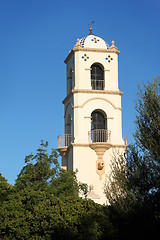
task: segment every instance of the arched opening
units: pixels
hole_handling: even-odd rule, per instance
[[[71,118],[70,113],[67,117],[67,120],[65,126],[65,133],[64,138],[65,146],[69,146],[71,142]]]
[[[69,94],[72,89],[72,69],[70,69],[69,72],[67,79],[67,94]]]
[[[71,134],[71,118],[70,113],[67,117],[67,119],[65,127],[65,133],[67,134]]]
[[[104,70],[103,66],[97,63],[96,63],[92,65],[91,68],[91,86],[93,90],[103,90],[104,88]]]
[[[103,112],[99,110],[94,110],[96,111],[93,111],[91,115],[92,121],[91,130],[102,129],[107,129],[106,118],[106,114]]]
[[[94,142],[107,142],[108,140],[108,135],[109,131],[107,131],[107,117],[105,113],[103,111],[99,110],[96,110],[92,112],[91,117],[92,120],[91,125],[91,141]]]

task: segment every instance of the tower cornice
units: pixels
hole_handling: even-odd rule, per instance
[[[64,104],[74,95],[72,94],[80,93],[99,94],[111,94],[118,95],[122,96],[123,94],[123,92],[115,90],[98,90],[82,89],[75,89],[71,91],[62,102]]]

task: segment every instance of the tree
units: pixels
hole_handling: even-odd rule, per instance
[[[75,239],[79,240],[86,239],[90,239],[94,240],[99,239],[113,239],[116,234],[109,219],[108,210],[106,207],[99,205],[88,199],[79,197],[79,190],[85,190],[85,185],[77,183],[76,173],[71,172],[61,171],[57,158],[58,154],[53,148],[50,154],[48,152],[48,143],[42,142],[35,155],[31,154],[25,158],[25,165],[18,176],[15,184],[12,193],[5,198],[0,208],[0,239],[15,239],[19,240],[28,239],[49,239],[47,240],[54,239]]]
[[[135,123],[136,127],[136,131],[134,135],[135,139],[135,144],[130,147],[129,145],[125,160],[123,156],[113,159],[111,168],[113,173],[109,176],[105,191],[107,195],[108,200],[111,205],[112,219],[118,228],[120,239],[125,237],[130,232],[135,238],[140,237],[144,237],[145,232],[151,239],[158,239],[157,231],[160,226],[160,208],[159,204],[160,200],[160,78],[158,77],[152,82],[147,82],[147,84],[143,83],[143,87],[138,89],[138,97],[136,105],[136,118]]]
[[[136,197],[135,193],[136,189],[133,190],[135,191],[131,191],[130,184],[130,180],[129,175],[130,177],[130,171],[127,166],[126,162],[126,158],[121,154],[117,154],[112,156],[110,167],[110,172],[108,176],[106,176],[106,182],[104,190],[106,195],[107,200],[109,205],[114,206],[117,210],[119,212],[124,214],[125,213],[129,211],[135,203],[136,201]]]
[[[13,187],[12,185],[8,183],[6,179],[0,174],[0,204],[6,199],[8,195],[12,193]]]
[[[42,140],[40,146],[38,149],[36,154],[31,153],[31,154],[25,157],[25,164],[26,164],[21,171],[16,180],[15,187],[20,190],[25,188],[31,186],[35,189],[45,189],[50,183],[59,173],[58,154],[53,148],[50,154],[47,153],[48,142],[44,143]]]
[[[141,157],[139,162],[145,169],[145,173],[143,176],[145,180],[142,185],[146,192],[144,193],[150,197],[151,192],[153,194],[160,191],[160,78],[158,77],[152,82],[148,82],[146,86],[144,83],[142,90],[139,86],[138,93],[138,100],[136,105],[136,109],[137,113],[135,124],[136,124],[136,131],[134,136],[136,141],[137,148],[140,149]]]
[[[62,199],[51,194],[45,194],[45,192],[40,191],[28,190],[19,193],[17,193],[11,197],[8,201],[4,202],[3,207],[0,208],[0,239],[15,239],[19,240],[28,239],[61,239],[65,240],[72,239],[90,239],[94,240],[101,239],[114,239],[115,233],[112,225],[109,219],[108,215],[108,211],[106,207],[97,204],[90,200],[68,196]]]
[[[67,171],[61,170],[58,161],[58,154],[56,150],[52,149],[50,154],[48,154],[47,150],[48,146],[48,142],[44,143],[42,140],[40,146],[38,149],[36,154],[31,153],[31,154],[25,157],[25,162],[26,164],[21,171],[16,180],[15,187],[19,190],[25,189],[29,187],[30,187],[35,190],[39,190],[51,192],[51,193],[56,195],[57,196],[63,195],[68,196],[66,195],[71,195],[73,196],[78,195],[80,186],[79,186],[77,181],[76,179],[76,175],[77,174],[72,171]]]
[[[150,199],[155,199],[159,196],[160,192],[160,78],[158,77],[152,82],[147,82],[147,84],[143,84],[143,88],[138,87],[138,97],[136,105],[136,118],[135,123],[136,127],[136,131],[134,135],[136,141],[134,146],[130,146],[128,153],[127,160],[128,176],[129,188],[134,192],[136,188],[136,196],[138,196],[137,200],[140,202],[147,201],[153,201]],[[157,204],[155,202],[155,207]]]
[[[110,177],[109,185],[114,184],[115,179],[118,186],[126,192],[128,188],[134,194],[139,201],[139,196],[143,200],[153,195],[153,194],[157,194],[160,190],[160,78],[158,77],[152,82],[148,82],[147,85],[143,83],[143,88],[138,87],[138,99],[136,105],[136,109],[137,113],[135,123],[136,127],[136,131],[134,135],[136,143],[133,145],[128,147],[128,151],[126,155],[126,160],[123,156],[119,156],[119,158],[114,157],[111,168],[112,168],[112,177]],[[116,191],[114,196],[112,192],[113,198],[116,198]],[[121,183],[123,178],[123,186]],[[117,198],[119,195],[117,191]],[[125,195],[124,193],[121,195]]]
[[[152,82],[147,82],[147,84],[143,83],[143,88],[138,87],[138,98],[136,106],[136,109],[137,113],[135,122],[136,126],[136,132],[134,135],[137,145],[145,154],[149,155],[149,157],[158,163],[160,162],[160,108],[160,77],[158,77]]]

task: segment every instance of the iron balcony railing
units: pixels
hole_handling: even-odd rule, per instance
[[[93,143],[100,142],[110,142],[111,140],[111,131],[103,129],[95,129],[97,130],[93,130],[89,131],[89,141]]]
[[[58,138],[58,148],[66,147],[70,145],[71,143],[71,134],[62,134],[64,135],[59,135]]]
[[[96,80],[92,79],[91,82],[91,86],[93,90],[104,90],[104,80]]]

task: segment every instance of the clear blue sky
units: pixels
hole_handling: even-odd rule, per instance
[[[93,28],[93,34],[102,37],[110,46],[113,39],[120,52],[119,59],[119,89],[125,93],[122,98],[123,120],[123,135],[128,137],[128,142],[132,144],[133,140],[135,109],[134,109],[137,91],[137,85],[143,81],[152,80],[155,76],[160,75],[160,20],[159,16],[160,0],[145,1],[139,0],[129,1],[117,0],[111,1],[103,0],[95,1],[55,0],[0,0],[0,172],[9,182],[13,184],[18,174],[24,165],[24,159],[26,155],[36,151],[40,143],[41,139],[48,141],[50,147],[57,148],[57,135],[64,133],[64,119],[62,99],[63,101],[66,91],[66,72],[64,60],[76,42],[77,38],[81,38],[89,34],[89,29],[88,22],[95,21]]]

